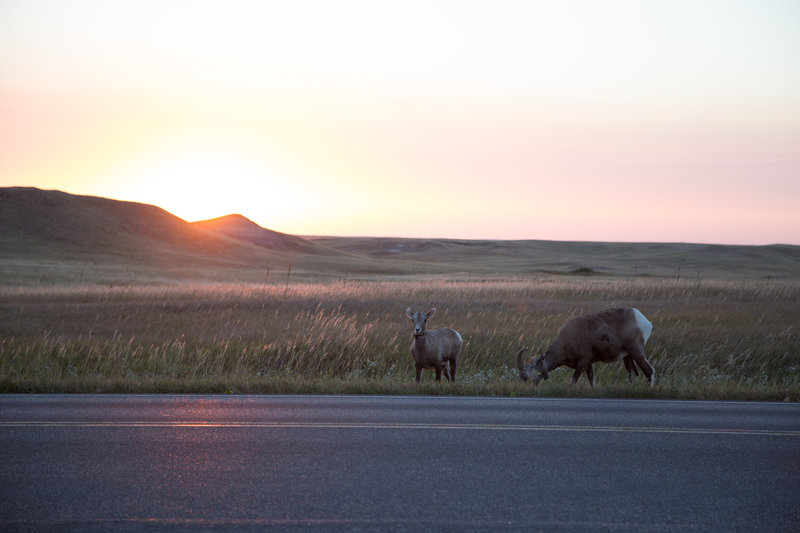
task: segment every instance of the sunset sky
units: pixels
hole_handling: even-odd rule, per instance
[[[189,221],[239,213],[268,228],[292,234],[755,244],[800,243],[800,3],[796,0],[532,1],[237,1],[0,0],[0,186],[29,186],[155,204]]]

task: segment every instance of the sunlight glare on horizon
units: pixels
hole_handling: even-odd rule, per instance
[[[287,176],[266,167],[254,158],[219,145],[205,143],[175,145],[129,165],[120,175],[108,174],[96,186],[101,191],[106,183],[116,184],[107,192],[124,199],[155,204],[180,217],[190,221],[214,218],[225,214],[258,212],[268,206],[272,214],[279,218],[286,215],[286,203],[291,194]]]
[[[225,1],[7,0],[0,5],[0,186],[25,185],[155,204],[189,221],[239,213],[270,229],[299,234],[621,241],[694,241],[743,244],[800,243],[800,179],[800,3],[789,0],[563,1],[433,1],[299,0],[295,2]]]

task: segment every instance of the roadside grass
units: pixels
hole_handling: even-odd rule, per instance
[[[435,277],[411,279],[284,284],[192,284],[109,286],[0,287],[0,392],[118,392],[274,394],[297,393],[342,394],[400,394],[712,399],[727,400],[800,400],[800,281],[543,276],[531,278],[444,279]],[[535,353],[544,350],[566,320],[574,316],[617,306],[637,306],[655,325],[646,355],[656,369],[656,386],[650,390],[641,376],[629,385],[623,364],[595,365],[598,386],[593,390],[584,379],[573,386],[570,369],[560,368],[537,387],[520,382],[515,365],[516,352],[525,345]],[[465,342],[455,384],[433,382],[433,371],[424,371],[422,384],[413,383],[410,325],[403,311],[409,306],[416,309],[438,308],[428,327],[450,326],[461,332]]]

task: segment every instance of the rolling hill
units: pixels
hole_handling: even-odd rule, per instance
[[[522,275],[541,274],[638,276],[752,278],[800,278],[800,247],[786,245],[748,246],[670,243],[567,242],[536,240],[463,240],[320,237],[314,240],[331,248],[376,257],[443,265],[465,265],[464,270],[470,270],[469,265],[477,263],[485,272],[514,273]]]
[[[166,264],[193,259],[201,261],[235,261],[248,259],[254,251],[245,249],[239,243],[194,226],[156,206],[88,196],[76,196],[57,191],[45,191],[28,188],[9,188],[0,190],[0,256],[7,258],[24,258],[62,260],[72,258],[85,258],[97,261],[140,261]]]
[[[224,281],[264,281],[266,268],[313,279],[340,279],[347,276],[404,276],[416,274],[466,276],[592,275],[751,278],[766,277],[800,279],[800,247],[780,245],[766,246],[729,246],[677,243],[619,243],[485,240],[318,237],[293,236],[266,229],[238,214],[197,222],[187,222],[156,206],[31,188],[0,188],[0,283],[74,282],[81,281],[128,283],[202,279]]]
[[[240,214],[233,214],[213,219],[195,222],[191,224],[212,233],[221,234],[245,242],[269,249],[287,251],[307,253],[325,253],[331,251],[318,244],[312,243],[302,238],[270,230],[260,226]]]
[[[305,270],[338,273],[352,271],[381,272],[380,266],[369,259],[264,229],[240,216],[190,223],[156,206],[31,188],[0,188],[0,273],[4,282],[28,282],[38,280],[61,281],[82,278],[130,282],[151,279],[263,279],[266,266],[286,269],[293,264],[296,276]]]

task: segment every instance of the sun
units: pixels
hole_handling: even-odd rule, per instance
[[[121,171],[110,177],[103,189],[113,189],[113,196],[120,199],[154,204],[185,220],[195,221],[236,213],[252,218],[271,221],[271,225],[279,225],[293,216],[303,197],[302,180],[264,155],[228,142],[195,140],[190,142],[171,143],[131,162]]]

